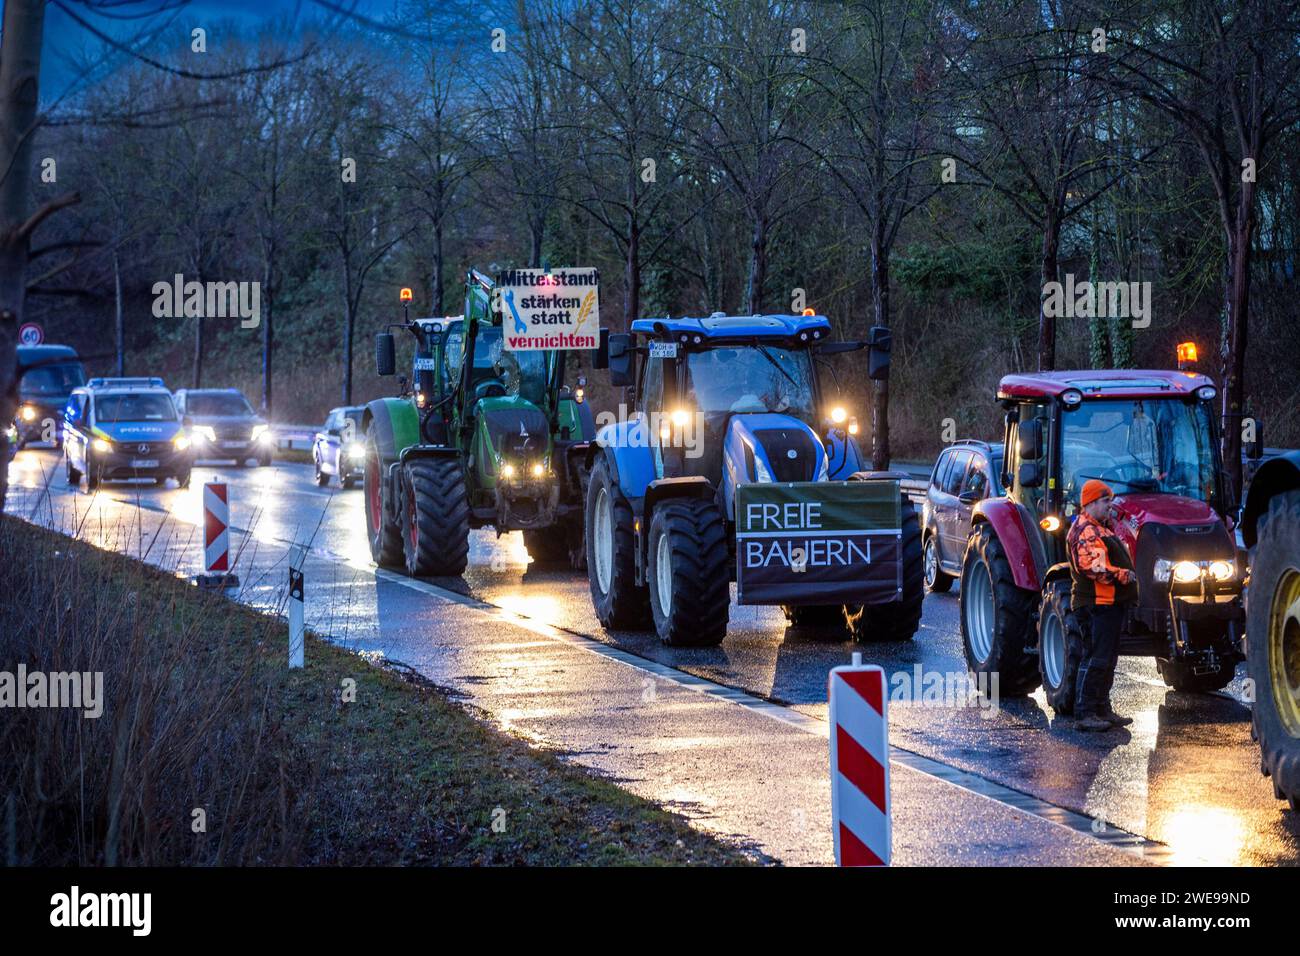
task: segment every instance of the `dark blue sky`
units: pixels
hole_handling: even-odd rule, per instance
[[[270,22],[285,22],[289,36],[298,34],[308,25],[341,20],[338,15],[310,0],[193,0],[179,9],[155,12],[169,4],[164,0],[150,0],[125,7],[113,7],[116,17],[97,16],[76,0],[68,0],[73,12],[121,43],[157,33],[144,52],[166,61],[166,52],[189,44],[192,28],[201,27],[207,31],[208,48],[211,52],[228,31],[253,33]],[[57,6],[51,4],[46,7],[45,38],[42,54],[41,95],[47,104],[66,93],[74,85],[85,86],[84,80],[79,83],[82,62],[100,63],[99,76],[132,60],[127,54],[117,52]],[[391,16],[399,0],[331,0],[335,5],[356,11],[360,16],[382,21]],[[123,12],[149,12],[155,14],[138,19],[120,19]],[[366,30],[351,20],[342,28]]]

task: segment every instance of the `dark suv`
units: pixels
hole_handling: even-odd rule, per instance
[[[20,375],[18,386],[19,405],[15,417],[17,444],[19,448],[33,442],[52,441],[56,449],[61,443],[65,408],[74,389],[84,385],[86,380],[82,365],[75,351],[67,345],[17,346],[17,363]]]
[[[274,446],[273,437],[268,423],[256,413],[238,389],[182,389],[175,392],[176,410],[190,431],[196,459],[234,460],[238,466],[243,466],[247,459],[254,458],[263,466],[270,465]]]
[[[926,492],[921,521],[925,585],[929,592],[947,592],[955,577],[960,575],[964,550],[971,524],[973,506],[986,497],[1002,495],[1003,449],[1001,445],[975,440],[959,440],[943,450],[936,461]]]

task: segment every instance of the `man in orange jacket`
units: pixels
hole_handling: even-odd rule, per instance
[[[1067,548],[1072,577],[1071,606],[1082,633],[1083,647],[1076,683],[1075,716],[1077,729],[1084,731],[1104,731],[1132,723],[1132,718],[1116,715],[1110,704],[1110,692],[1118,658],[1119,642],[1126,609],[1137,602],[1136,574],[1126,547],[1113,530],[1110,513],[1113,494],[1111,488],[1097,479],[1089,479],[1081,489],[1081,509],[1067,536]]]

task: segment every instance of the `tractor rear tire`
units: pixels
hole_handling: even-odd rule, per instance
[[[1039,612],[1038,627],[1038,664],[1040,677],[1047,701],[1058,716],[1073,716],[1077,673],[1083,646],[1080,627],[1071,607],[1071,580],[1063,578],[1052,581],[1044,592]]]
[[[388,500],[390,494],[385,477],[386,469],[381,459],[374,435],[370,433],[367,437],[366,466],[364,476],[364,506],[367,536],[372,558],[380,568],[401,568],[404,559],[402,531],[399,522],[390,517],[395,511]]]
[[[1191,665],[1185,662],[1166,658],[1157,658],[1156,662],[1161,678],[1172,690],[1189,693],[1208,693],[1220,690],[1228,685],[1235,676],[1235,666],[1222,666],[1215,672],[1196,675]]]
[[[605,629],[646,630],[651,623],[648,590],[635,582],[635,547],[634,516],[630,505],[613,480],[608,464],[601,458],[595,464],[588,489],[586,511],[586,551],[589,586],[597,619]]]
[[[896,601],[875,605],[857,605],[848,607],[847,621],[854,640],[860,643],[905,641],[913,639],[921,620],[925,593],[923,560],[919,521],[913,503],[905,493],[901,501],[901,526],[902,596]]]
[[[1247,652],[1247,671],[1255,686],[1255,701],[1252,706],[1252,726],[1261,748],[1261,770],[1272,779],[1276,797],[1288,800],[1293,811],[1300,813],[1300,490],[1293,490],[1271,498],[1266,520],[1260,523],[1251,568],[1251,584],[1248,591],[1246,636]]]
[[[668,646],[691,647],[717,646],[725,638],[730,602],[730,553],[723,514],[713,501],[700,499],[668,500],[656,507],[650,522],[647,567],[647,583],[654,626],[662,642]]]
[[[413,577],[428,576],[456,576],[462,574],[468,562],[470,519],[470,507],[462,469],[459,461],[453,458],[409,460],[404,467],[404,516],[405,531],[403,545],[407,573]]]
[[[981,523],[968,542],[964,560],[960,598],[960,622],[965,655],[970,672],[997,680],[998,693],[1004,697],[1027,696],[1040,685],[1036,655],[1028,650],[1036,641],[1033,612],[1040,599],[1036,593],[1016,586],[1004,547],[989,524]]]

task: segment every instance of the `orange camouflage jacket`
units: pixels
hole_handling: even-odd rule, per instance
[[[1073,608],[1089,605],[1120,605],[1137,603],[1136,575],[1127,548],[1110,527],[1080,511],[1067,536],[1067,548],[1072,577],[1071,604]]]

